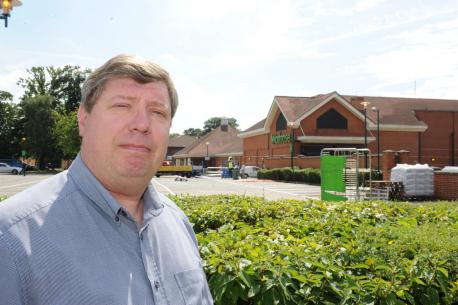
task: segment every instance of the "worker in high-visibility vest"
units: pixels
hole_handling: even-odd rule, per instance
[[[232,158],[232,156],[229,156],[228,158],[227,165],[229,172],[230,177],[232,177],[233,173],[234,165]]]

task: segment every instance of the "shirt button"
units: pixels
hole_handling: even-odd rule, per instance
[[[140,240],[144,241],[143,240],[143,236],[144,235],[140,234]]]
[[[160,283],[158,281],[154,281],[154,285],[157,290],[160,286]]]
[[[120,220],[119,216],[116,216],[115,219],[116,222],[119,222]]]

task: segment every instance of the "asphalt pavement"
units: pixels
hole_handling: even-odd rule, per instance
[[[200,177],[185,179],[175,176],[163,176],[151,179],[153,184],[159,192],[166,194],[182,194],[197,195],[220,194],[233,194],[259,196],[269,200],[284,199],[296,199],[303,200],[320,198],[320,187],[315,185],[311,185],[300,183],[289,183],[264,180],[253,178],[233,180],[234,179],[222,179],[219,177]],[[0,174],[0,195],[4,195],[11,196],[45,179],[50,177],[50,175],[40,174],[30,174],[25,176],[6,174]]]
[[[242,179],[235,180],[231,179],[222,179],[219,177],[203,177],[191,178],[183,180],[180,178],[172,176],[162,176],[151,180],[159,192],[167,194],[185,194],[196,195],[219,194],[232,194],[258,196],[271,200],[282,199],[297,199],[301,200],[314,199],[320,199],[320,186],[300,183],[292,183],[280,182],[269,180],[262,180],[254,178]]]
[[[26,176],[20,175],[15,175],[8,173],[0,173],[0,195],[4,195],[11,196],[45,179],[50,177],[52,175],[46,174],[29,174],[28,175],[26,171]]]

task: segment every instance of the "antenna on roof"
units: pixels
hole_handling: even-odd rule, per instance
[[[414,80],[414,98],[416,98],[416,80]]]

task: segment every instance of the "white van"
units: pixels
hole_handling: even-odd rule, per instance
[[[260,168],[256,166],[252,166],[248,165],[249,166],[243,165],[242,166],[240,170],[240,176],[245,179],[245,178],[252,177],[257,177],[257,173]]]

